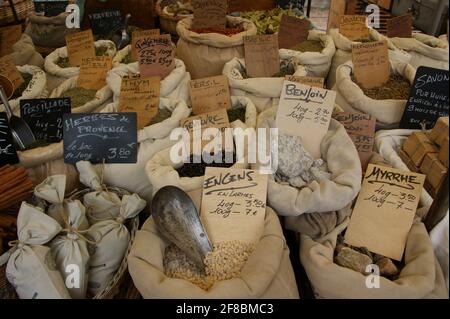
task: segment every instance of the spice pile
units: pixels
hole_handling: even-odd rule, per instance
[[[306,40],[291,49],[292,50],[298,51],[301,52],[322,52],[324,48],[323,43],[322,45],[321,41],[313,40]]]
[[[228,118],[230,123],[236,121],[236,120],[240,120],[241,122],[245,123],[246,117],[246,108],[242,106],[239,107],[227,110],[227,112]]]
[[[184,3],[176,2],[165,7],[164,10],[165,13],[172,15],[175,17],[180,16],[185,16],[193,14],[193,10],[190,4],[191,3],[182,4]]]
[[[202,157],[200,163],[193,163],[196,158],[194,155],[191,155],[187,163],[182,166],[176,170],[180,177],[197,177],[205,175],[206,167],[213,167],[230,168],[236,161],[236,157],[234,152],[233,155],[233,163],[226,163],[226,153],[222,151],[221,156],[222,159],[219,164],[214,162],[209,164],[204,162]]]
[[[106,56],[108,51],[112,49],[111,45],[107,45],[109,46],[96,47],[95,50],[96,57],[97,56]],[[68,57],[59,57],[57,61],[56,62],[57,65],[62,68],[66,68],[71,67]]]
[[[172,112],[169,110],[165,108],[159,108],[157,113],[151,120],[148,125],[153,125],[161,122],[171,117],[172,116]]]
[[[28,86],[28,85],[33,77],[33,75],[28,73],[22,73],[21,71],[21,75],[24,81],[20,86],[16,88],[13,94],[12,99],[15,99],[21,97],[23,93],[26,89]]]
[[[380,87],[369,89],[365,89],[364,87],[360,86],[366,96],[376,100],[384,100],[388,99],[403,100],[408,100],[410,93],[411,85],[408,80],[399,75],[390,75],[389,81],[387,83]],[[357,83],[357,82],[353,75],[352,78],[353,82]]]
[[[72,108],[76,108],[82,106],[95,98],[97,91],[92,89],[88,89],[77,87],[78,88],[73,88],[68,90],[63,93],[63,97],[66,97],[71,99],[71,106]]]
[[[0,168],[0,211],[10,207],[17,203],[28,198],[31,194],[34,185],[32,181],[28,177],[26,169],[22,167],[18,168],[13,166],[7,165]]]
[[[270,76],[274,78],[283,77],[283,78],[287,75],[292,75],[295,73],[296,69],[296,63],[292,60],[282,60],[280,64],[280,71]],[[243,79],[249,79],[250,77],[247,72],[244,66],[239,62],[240,66],[240,72]]]
[[[243,29],[239,28],[221,28],[215,27],[217,28],[205,28],[191,29],[191,31],[199,34],[210,33],[215,33],[222,34],[228,36],[232,36],[240,33],[243,32]]]
[[[163,264],[165,274],[169,277],[179,279],[187,280],[205,290],[209,289],[217,282],[236,278],[239,276],[242,269],[255,247],[253,244],[239,241],[229,241],[215,245],[213,251],[206,256],[204,261],[205,265],[205,270],[201,269],[197,266],[178,248],[173,244],[167,247],[165,251]]]

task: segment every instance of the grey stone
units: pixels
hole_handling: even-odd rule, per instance
[[[278,172],[282,175],[289,178],[300,176],[302,172],[307,171],[313,166],[314,160],[309,153],[308,154],[302,145],[301,138],[297,136],[292,136],[281,133],[279,133],[278,140]]]
[[[373,263],[372,259],[368,256],[364,254],[358,252],[348,247],[343,247],[337,255],[335,261],[338,265],[354,270],[365,275],[367,266]]]

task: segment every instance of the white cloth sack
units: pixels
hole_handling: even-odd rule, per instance
[[[323,77],[325,79],[327,78],[331,65],[333,57],[335,54],[336,50],[333,39],[332,37],[319,31],[315,30],[309,30],[308,40],[319,41],[321,42],[324,48],[321,52],[301,52],[293,50],[285,49],[280,49],[280,57],[283,59],[290,58],[294,58],[302,65],[306,68],[309,76]]]
[[[44,71],[39,68],[39,67],[31,65],[25,65],[21,66],[17,66],[18,72],[24,73],[31,74],[32,78],[29,83],[26,89],[23,91],[21,96],[15,99],[9,100],[10,106],[13,112],[16,116],[20,116],[20,101],[23,99],[32,99],[45,98],[48,96],[46,75]],[[5,112],[4,104],[0,103],[0,112]]]
[[[126,220],[136,217],[145,207],[147,203],[135,194],[133,195],[124,195],[122,199],[119,215],[116,219],[102,221],[92,226],[89,230],[88,235],[90,239],[97,242],[91,246],[93,252],[90,259],[89,280],[89,295],[95,295],[103,290],[109,283],[118,269],[123,259],[130,241],[130,234],[127,228],[124,224]]]
[[[244,79],[242,75],[242,67],[245,68],[245,59],[235,58],[226,63],[223,69],[223,75],[227,76],[230,88],[230,92],[232,96],[244,96],[250,99],[255,105],[258,111],[259,112],[278,104],[284,80],[284,77],[276,78],[250,78]],[[297,65],[295,75],[298,76],[307,76],[307,69],[303,66]]]
[[[391,38],[391,40],[398,48],[408,52],[411,56],[410,64],[414,67],[417,68],[421,66],[425,66],[435,68],[449,70],[449,48],[448,41],[437,38],[426,34],[418,33],[413,33],[413,38]]]
[[[85,299],[88,285],[89,253],[87,243],[84,236],[79,232],[84,230],[87,223],[85,212],[85,208],[79,200],[74,201],[69,201],[65,203],[66,207],[64,219],[64,233],[59,235],[49,243],[52,253],[55,258],[56,264],[64,280],[68,286],[69,293],[73,299]],[[78,267],[74,269],[72,265]]]
[[[330,29],[329,33],[331,37],[332,37],[336,47],[336,52],[333,59],[328,78],[327,83],[328,88],[333,88],[336,82],[336,71],[339,66],[347,62],[352,60],[352,45],[362,43],[360,42],[350,40],[346,37],[339,33],[339,29]],[[369,28],[369,33],[371,41],[387,41],[389,50],[390,59],[396,60],[408,63],[411,59],[411,55],[406,52],[401,50],[395,46],[391,39],[381,34],[373,28]]]
[[[377,121],[377,128],[397,128],[402,118],[407,101],[405,100],[376,100],[366,96],[361,88],[352,80],[351,76],[353,72],[353,63],[349,61],[338,67],[336,75],[336,83],[333,90],[337,92],[336,103],[342,107],[347,112],[363,113],[372,115]],[[416,73],[416,69],[407,63],[390,60],[392,74],[400,75],[404,78],[409,81],[412,86]]]
[[[256,107],[252,101],[248,98],[241,96],[231,96],[231,105],[232,103],[231,109],[236,109],[244,107],[246,111],[245,114],[245,123],[239,120],[239,119],[235,121],[230,123],[230,125],[233,129],[239,127],[243,129],[248,128],[256,128],[257,119],[258,115],[258,111]]]
[[[22,34],[21,39],[12,46],[12,50],[11,57],[15,65],[21,66],[24,65],[33,65],[43,69],[44,64],[44,60],[40,53],[37,52],[33,43],[31,37],[26,34]]]
[[[229,280],[217,282],[207,291],[203,290],[194,284],[185,280],[169,278],[164,273],[163,261],[165,248],[170,244],[160,237],[152,216],[148,219],[142,228],[137,234],[128,259],[129,271],[136,287],[144,298],[153,299],[274,299],[299,299],[298,291],[292,267],[289,258],[289,253],[278,218],[272,209],[267,207],[263,236],[244,266],[239,277]]]
[[[123,64],[123,60],[131,53],[131,45],[127,45],[122,49],[117,52],[113,59],[113,68],[117,67],[121,64]]]
[[[443,271],[444,277],[446,282],[447,292],[449,288],[449,214],[448,212],[444,219],[437,225],[433,229],[430,234],[431,239],[434,249],[437,258]]]
[[[164,98],[179,99],[186,102],[189,100],[188,83],[190,80],[190,74],[186,72],[186,68],[182,60],[175,59],[175,69],[160,82],[160,97]],[[113,96],[114,102],[118,102],[120,96],[122,80],[124,76],[140,74],[138,62],[134,62],[130,64],[120,64],[109,71],[106,80],[109,87],[113,92]]]
[[[23,202],[19,212],[17,221],[18,235],[18,245],[11,249],[9,253],[10,255],[6,269],[6,276],[8,280],[15,289],[18,296],[22,299],[68,299],[70,297],[60,273],[56,267],[54,258],[49,248],[43,245],[47,243],[61,231],[60,225],[41,210],[28,204]]]

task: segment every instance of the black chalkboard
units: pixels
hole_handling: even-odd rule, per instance
[[[421,129],[421,123],[426,123],[427,130],[433,128],[438,118],[449,115],[449,71],[427,67],[418,67],[415,80],[411,90],[410,96],[407,102],[403,116],[400,124],[400,128],[409,129]]]
[[[45,16],[50,17],[56,16],[66,11],[66,9],[69,3],[68,1],[61,1],[57,0],[53,1],[49,0],[35,0],[34,2],[35,12],[44,12]]]
[[[126,163],[137,163],[137,118],[136,113],[81,113],[79,114],[64,114],[63,118],[64,126],[64,159],[66,163],[74,164],[79,161],[89,161],[93,163]]]
[[[0,167],[7,164],[17,164],[19,161],[13,141],[12,135],[10,130],[6,113],[2,112],[0,114]]]
[[[25,99],[20,101],[20,107],[21,117],[25,120],[32,130],[37,140],[53,143],[62,141],[63,135],[63,113],[71,113],[71,102],[70,98],[53,98],[51,99]]]
[[[91,23],[91,27],[94,35],[109,35],[122,28],[123,23],[121,11],[117,9],[107,9],[109,10],[104,10],[93,12],[88,15]]]

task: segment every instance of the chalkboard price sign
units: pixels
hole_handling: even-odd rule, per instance
[[[35,12],[44,12],[45,17],[51,17],[56,16],[66,11],[67,6],[69,5],[69,1],[49,0],[35,0],[34,2]]]
[[[88,15],[91,23],[91,27],[95,35],[107,35],[113,33],[122,27],[123,24],[122,19],[122,14],[120,10],[116,9],[112,9],[110,10],[104,10],[95,12]]]
[[[61,141],[63,137],[63,113],[71,113],[71,103],[70,98],[53,98],[51,99],[25,99],[20,101],[20,107],[21,117],[25,120],[32,130],[37,140],[47,141],[45,142],[55,143]]]
[[[13,141],[11,132],[9,126],[9,122],[7,118],[6,113],[2,112],[0,115],[0,167],[7,164],[17,164],[19,161]]]
[[[410,96],[407,102],[404,114],[400,124],[400,128],[409,129],[421,129],[422,122],[426,124],[427,129],[433,128],[436,122],[439,117],[444,117],[449,115],[449,71],[427,67],[419,67],[417,71],[413,86],[412,85]]]
[[[89,161],[93,163],[132,163],[137,163],[137,118],[136,113],[81,113],[77,114],[64,114],[63,118],[64,126],[64,158],[66,163],[74,164],[79,161]]]

